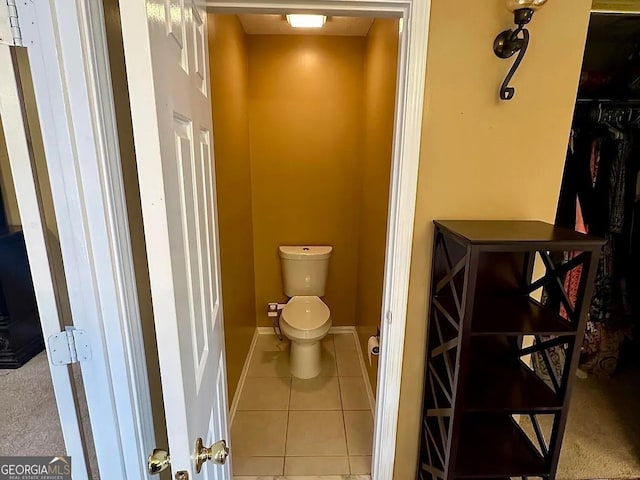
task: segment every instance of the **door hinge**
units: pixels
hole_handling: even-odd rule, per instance
[[[18,18],[18,13],[16,4],[16,0],[0,0],[0,44],[4,44],[12,46],[23,46],[22,36]]]
[[[65,331],[52,335],[48,339],[48,344],[51,363],[57,366],[75,363],[91,359],[91,351],[86,331],[76,329],[73,327],[65,327]]]

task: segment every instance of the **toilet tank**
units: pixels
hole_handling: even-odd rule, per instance
[[[279,253],[281,261],[284,293],[289,297],[300,296],[324,296],[327,276],[329,259],[332,252],[332,246],[279,246]]]

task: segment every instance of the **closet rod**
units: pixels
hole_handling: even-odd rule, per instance
[[[615,100],[613,99],[600,99],[582,98],[578,98],[575,104],[582,105],[596,105],[600,104],[604,106],[640,106],[640,99]]]

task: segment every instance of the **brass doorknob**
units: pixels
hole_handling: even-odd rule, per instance
[[[194,456],[196,467],[196,472],[200,474],[203,464],[209,461],[220,465],[225,464],[229,454],[229,449],[226,444],[226,440],[221,440],[213,444],[208,448],[204,446],[201,438],[198,438],[195,445],[195,452]]]
[[[170,467],[171,463],[169,453],[165,450],[155,448],[151,454],[148,458],[148,470],[149,474],[153,475],[157,475],[161,472]]]

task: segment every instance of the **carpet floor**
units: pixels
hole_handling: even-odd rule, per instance
[[[574,391],[569,413],[568,422],[562,449],[557,476],[557,480],[579,480],[599,478],[620,479],[640,478],[640,368],[620,373],[610,379],[603,379],[591,377],[584,379],[576,378]]]
[[[7,370],[0,370],[0,456],[52,456],[65,455],[66,451],[51,379],[46,352],[41,352],[19,369]],[[81,394],[80,407],[82,426],[85,431],[85,436],[88,440],[89,461],[93,480],[99,479],[86,402]],[[74,368],[74,381],[79,392],[83,392],[80,368]]]

